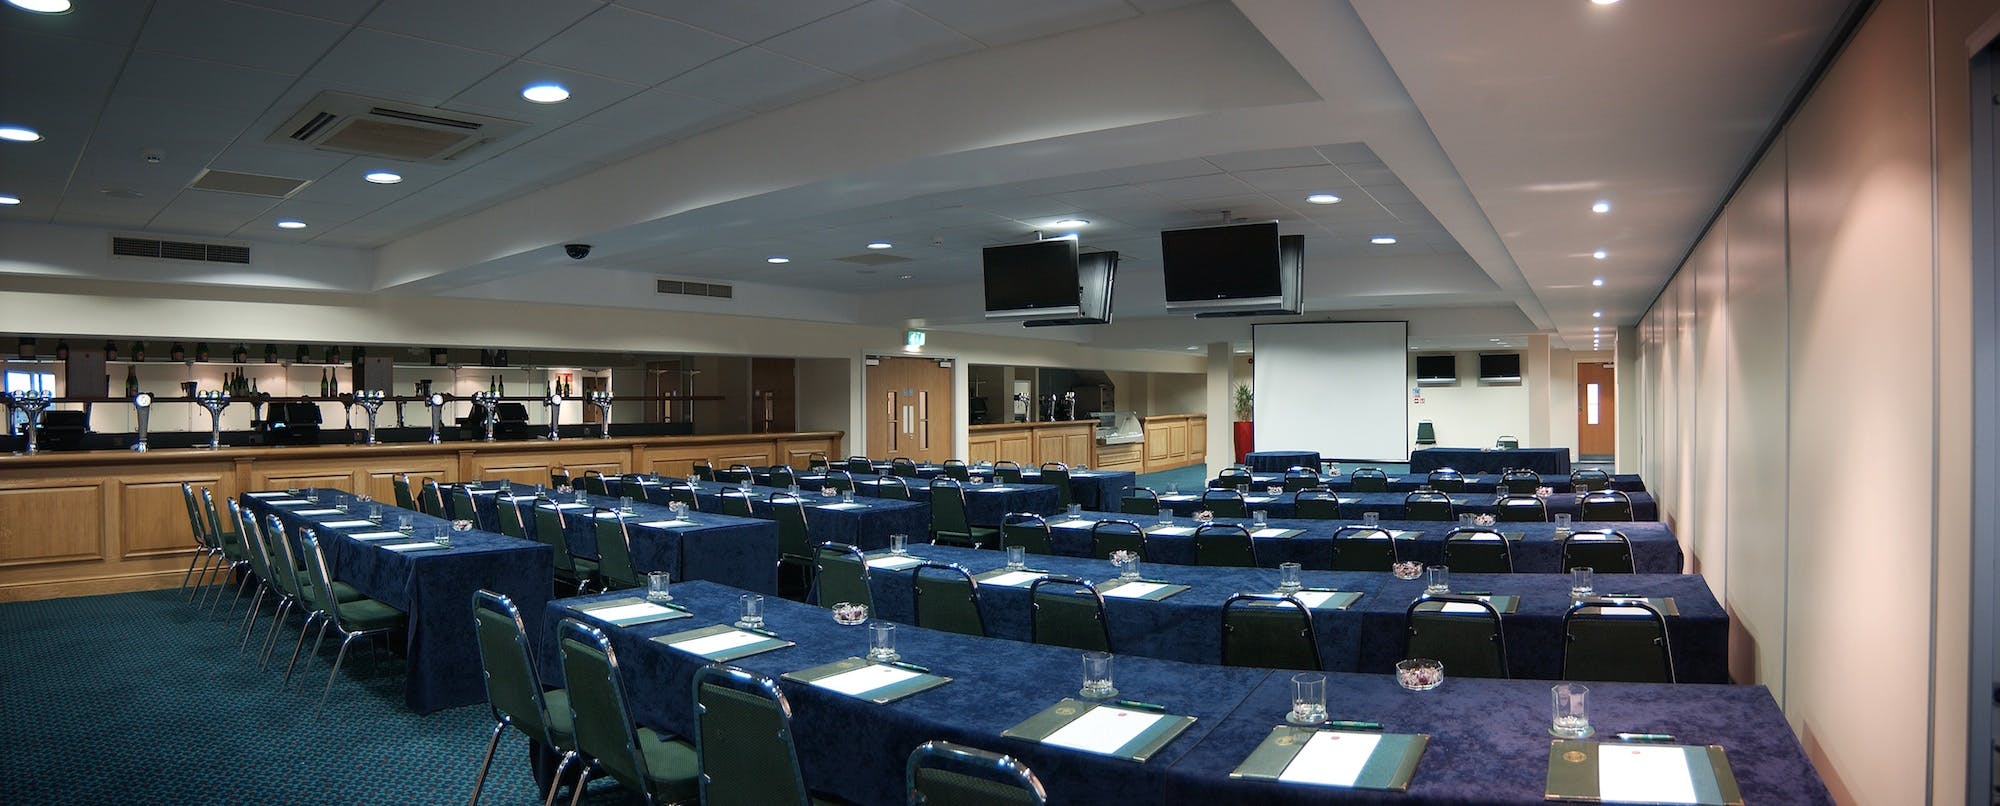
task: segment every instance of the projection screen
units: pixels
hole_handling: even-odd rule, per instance
[[[1408,461],[1408,322],[1258,324],[1253,326],[1254,445],[1260,450],[1315,450],[1326,460]]]

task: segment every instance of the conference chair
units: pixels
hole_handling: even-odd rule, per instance
[[[808,454],[808,469],[809,471],[830,469],[831,465],[829,457],[825,452],[817,451],[813,451]]]
[[[1298,492],[1320,486],[1321,482],[1318,470],[1300,466],[1296,466],[1287,470],[1282,479],[1283,490],[1287,492]]]
[[[1635,564],[1629,539],[1622,532],[1607,530],[1575,532],[1562,541],[1561,568],[1566,569],[1585,567],[1593,569],[1594,573],[1635,573]]]
[[[1000,529],[970,525],[964,489],[960,483],[952,479],[940,477],[932,480],[929,489],[932,519],[931,530],[934,541],[947,545],[975,548],[984,548],[999,538]]]
[[[1151,516],[1157,514],[1160,508],[1159,496],[1157,492],[1150,488],[1144,487],[1135,487],[1130,494],[1123,496],[1121,500],[1120,513],[1125,514]]]
[[[602,630],[567,617],[558,624],[559,646],[573,731],[574,751],[584,768],[574,787],[573,804],[580,799],[591,777],[601,771],[649,804],[689,802],[698,796],[700,769],[696,748],[680,738],[634,724],[616,653]]]
[[[591,516],[598,557],[598,575],[604,591],[645,587],[632,561],[629,536],[623,515],[616,509],[593,509]]]
[[[675,484],[666,488],[666,494],[670,502],[685,504],[689,512],[700,511],[699,489],[691,485],[681,484]]]
[[[1073,577],[1053,575],[1034,580],[1029,589],[1032,610],[1031,643],[1062,646],[1089,651],[1112,652],[1103,598],[1092,583]]]
[[[1576,469],[1571,474],[1571,478],[1573,490],[1580,492],[1602,490],[1610,488],[1611,479],[1610,474],[1603,470],[1594,468]]]
[[[876,489],[878,498],[890,500],[901,500],[906,501],[913,500],[907,478],[899,476],[882,476],[877,479]]]
[[[1221,610],[1222,664],[1226,666],[1253,667],[1319,671],[1322,667],[1310,611],[1301,600],[1281,594],[1236,593],[1226,599]]]
[[[1217,518],[1247,518],[1248,513],[1243,494],[1239,488],[1217,488],[1204,491],[1201,500],[1202,508],[1209,511]]]
[[[1503,435],[1496,438],[1495,448],[1507,450],[1516,449],[1520,446],[1518,438],[1512,435]]]
[[[191,534],[197,549],[190,558],[190,565],[185,573],[179,591],[187,594],[191,600],[193,590],[200,587],[197,582],[191,590],[190,583],[207,576],[209,566],[221,553],[221,549],[210,536],[199,510],[191,484],[183,481],[181,485]],[[201,567],[201,575],[196,575],[196,568]]]
[[[1213,487],[1241,490],[1248,489],[1254,481],[1252,473],[1248,468],[1239,465],[1225,468],[1219,471]]]
[[[926,562],[912,569],[912,588],[914,604],[915,626],[974,636],[985,636],[986,632],[980,607],[978,583],[963,567],[932,562]]]
[[[893,457],[889,464],[889,475],[901,478],[919,478],[916,461],[906,457]]]
[[[717,474],[716,481],[733,484],[754,483],[754,471],[748,464],[736,463],[730,465],[728,469]]]
[[[874,474],[876,470],[872,460],[864,456],[850,456],[844,460],[844,469],[850,474]]]
[[[1010,806],[1044,806],[1048,796],[1042,784],[1028,767],[1012,757],[938,740],[923,743],[910,754],[906,769],[906,786],[909,803],[947,805],[1006,804]]]
[[[1432,490],[1418,490],[1406,494],[1404,503],[1405,509],[1404,519],[1420,521],[1450,521],[1454,519],[1454,504],[1450,495],[1444,492]]]
[[[940,466],[940,475],[962,482],[967,482],[971,481],[970,469],[965,461],[958,459],[946,459]]]
[[[831,487],[838,492],[852,492],[855,488],[852,475],[849,471],[841,469],[830,469],[825,472],[824,486]]]
[[[797,484],[797,473],[790,465],[775,465],[768,468],[769,486],[779,488],[789,488]]]
[[[1427,477],[1427,485],[1433,489],[1449,493],[1455,493],[1464,492],[1466,481],[1462,473],[1452,468],[1440,468],[1430,471]]]
[[[238,519],[242,526],[241,536],[250,558],[251,572],[246,577],[246,581],[253,583],[254,592],[244,619],[243,636],[239,643],[239,652],[245,649],[258,621],[261,617],[261,608],[267,596],[271,597],[275,605],[284,594],[276,581],[276,572],[271,564],[266,541],[254,516],[243,517],[238,509]],[[233,511],[239,507],[239,503],[232,499],[229,504]]]
[[[541,497],[532,504],[536,525],[535,540],[551,547],[553,581],[570,586],[575,594],[582,594],[590,584],[600,578],[599,562],[575,556],[571,549],[567,536],[567,518],[552,499]]]
[[[483,589],[473,593],[473,613],[483,681],[494,725],[471,795],[470,806],[477,806],[502,735],[509,726],[561,758],[544,802],[552,801],[557,785],[575,753],[568,693],[565,689],[547,690],[540,680],[523,619],[513,601],[506,595]]]
[[[1502,474],[1500,482],[1500,492],[1504,493],[1534,495],[1541,486],[1541,476],[1536,470],[1522,468],[1508,469]]]
[[[1458,573],[1513,573],[1513,566],[1510,543],[1501,532],[1485,527],[1456,527],[1447,532],[1443,553],[1444,565]]]
[[[452,518],[474,521],[476,527],[478,521],[477,508],[474,497],[465,485],[453,484],[451,488],[450,504]]]
[[[798,599],[803,600],[813,573],[813,551],[809,525],[802,498],[786,493],[773,493],[766,500],[778,528],[778,558],[776,562],[782,590],[785,568],[796,570],[798,581]]]
[[[1020,483],[1022,479],[1022,469],[1016,461],[1003,459],[995,461],[993,466],[994,478],[996,482],[1007,484]]]
[[[550,472],[550,488],[554,489],[571,486],[573,481],[573,476],[567,467],[560,467],[558,468],[552,468]]]
[[[755,517],[750,493],[736,488],[725,488],[719,495],[721,503],[721,514],[749,519]]]
[[[1503,494],[1495,502],[1497,520],[1503,522],[1545,522],[1549,519],[1546,502],[1537,496],[1529,495]]]
[[[585,491],[592,495],[609,496],[608,486],[601,471],[595,470],[586,470],[583,477]]]
[[[1562,679],[1615,682],[1677,683],[1665,614],[1645,600],[1620,598],[1607,600],[1584,600],[1573,603],[1565,613]]]
[[[407,510],[419,510],[412,491],[411,483],[407,474],[396,474],[392,480],[393,491],[397,507]]]
[[[1057,490],[1059,507],[1066,510],[1074,500],[1074,493],[1070,484],[1070,468],[1063,462],[1046,462],[1041,465],[1039,483],[1054,486]]]
[[[1138,523],[1128,520],[1111,519],[1097,522],[1090,529],[1091,543],[1090,556],[1100,559],[1108,559],[1112,553],[1120,550],[1135,552],[1142,560],[1146,559],[1146,533]]]
[[[1489,602],[1473,596],[1426,595],[1418,598],[1406,609],[1406,636],[1404,658],[1427,658],[1440,661],[1450,677],[1509,678],[1505,643],[1501,616]]]
[[[1338,499],[1336,494],[1324,489],[1301,490],[1294,498],[1294,517],[1302,519],[1312,519],[1329,520],[1338,518]]]
[[[211,585],[214,598],[207,606],[211,611],[220,604],[223,592],[227,590],[228,579],[249,569],[249,557],[241,538],[240,525],[233,522],[225,526],[220,517],[210,488],[203,488],[201,495],[202,507],[209,531],[220,548],[221,554],[215,567],[216,574]]]
[[[277,637],[287,617],[295,608],[301,617],[300,631],[292,659],[288,664],[284,681],[288,683],[297,662],[305,637],[311,626],[313,614],[321,609],[321,600],[311,582],[309,573],[299,558],[303,551],[295,551],[291,540],[286,537],[282,523],[277,515],[267,517],[266,552],[270,566],[283,595],[260,651],[259,670],[267,667],[278,646]],[[334,601],[341,603],[353,602],[367,598],[346,582],[333,581]]]
[[[1580,500],[1580,515],[1578,519],[1584,521],[1634,521],[1633,505],[1628,494],[1622,491],[1605,489],[1587,492],[1583,494]]]
[[[1355,470],[1349,475],[1350,491],[1359,493],[1388,492],[1388,478],[1386,473],[1379,468],[1371,467],[1362,467]]]
[[[1380,572],[1390,570],[1397,560],[1397,551],[1392,533],[1383,528],[1358,525],[1347,525],[1336,529],[1330,542],[1332,548],[1331,569],[1338,571]]]
[[[1198,527],[1193,534],[1198,566],[1242,567],[1257,567],[1254,541],[1249,530],[1241,524],[1205,524]]]
[[[313,645],[312,655],[316,655],[329,627],[340,640],[340,646],[332,663],[326,687],[314,708],[314,718],[318,715],[331,691],[350,645],[357,639],[383,636],[407,629],[407,615],[384,603],[366,597],[342,603],[335,593],[318,537],[306,533],[301,540],[315,601],[321,607],[314,615],[308,617],[308,625],[316,616],[321,626]]]
[[[791,725],[793,707],[774,680],[757,673],[721,664],[711,664],[696,671],[693,684],[700,803],[710,806],[768,806],[780,804],[803,806],[828,802],[812,795],[804,782]]]
[[[717,474],[709,460],[700,460],[692,463],[690,474],[699,481],[708,482],[717,482]]]
[[[434,479],[426,478],[422,480],[417,502],[419,511],[430,516],[449,519],[449,515],[440,485]]]
[[[1032,513],[1010,513],[1003,517],[1001,528],[1001,549],[1017,545],[1023,547],[1026,553],[1038,555],[1054,555],[1051,530],[1043,516]]]
[[[868,605],[873,612],[869,570],[863,553],[855,546],[842,543],[826,542],[818,545],[814,550],[813,601],[824,608],[843,602]]]

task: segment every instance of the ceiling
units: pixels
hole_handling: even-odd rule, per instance
[[[0,122],[34,125],[44,141],[0,144],[0,190],[24,202],[0,209],[0,220],[365,251],[379,292],[538,298],[557,275],[585,302],[646,307],[657,302],[589,288],[609,272],[725,280],[851,299],[824,312],[739,298],[723,311],[798,318],[833,317],[1023,335],[979,320],[978,247],[1025,240],[1073,217],[1085,246],[1121,252],[1116,324],[1025,333],[1144,350],[1247,338],[1248,322],[1166,318],[1159,305],[1157,231],[1230,219],[1278,219],[1284,232],[1306,234],[1308,313],[1411,319],[1415,346],[1476,348],[1541,332],[1574,349],[1589,349],[1594,328],[1637,321],[1804,76],[1851,0],[1468,3],[1446,0],[1184,2],[1175,0],[765,0],[754,4],[669,0],[77,0],[73,13],[47,17],[0,5]],[[524,122],[525,129],[454,164],[406,164],[264,142],[323,89]],[[282,201],[187,189],[209,168],[312,180]],[[559,105],[525,102],[521,87],[556,80],[574,93]],[[387,167],[405,177],[399,185],[368,184],[360,175]],[[582,264],[562,256],[571,241],[596,247]],[[1338,194],[1339,204],[1307,204],[1308,193]]]

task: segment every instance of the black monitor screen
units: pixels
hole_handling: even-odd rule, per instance
[[[1180,302],[1277,297],[1282,294],[1278,228],[1275,222],[1165,231],[1161,233],[1162,260],[1167,302]]]
[[[1078,243],[1072,237],[1016,245],[989,247],[983,249],[985,305],[986,311],[1006,311],[1072,307],[1080,305],[1080,289],[1078,281]]]
[[[1416,357],[1416,372],[1419,380],[1456,380],[1455,359],[1454,355],[1428,355]]]
[[[1480,375],[1481,379],[1515,379],[1521,377],[1520,355],[1515,353],[1483,354],[1479,355]]]

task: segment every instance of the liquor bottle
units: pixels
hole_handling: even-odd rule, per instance
[[[498,395],[502,397],[506,396],[505,387],[504,375],[498,377]]]
[[[114,361],[118,360],[118,352],[117,347],[114,341],[107,340],[104,347],[105,357],[107,361]]]
[[[186,360],[186,351],[182,343],[173,342],[170,352],[170,360],[177,362],[182,362]]]
[[[69,355],[69,347],[65,339],[59,339],[56,355],[57,360],[67,361]]]
[[[210,352],[207,342],[199,342],[196,348],[196,361],[201,362],[206,362],[210,360]]]
[[[128,366],[128,370],[124,388],[125,396],[130,397],[137,394],[139,390],[138,380],[136,376],[136,366]]]
[[[333,369],[329,369],[329,385],[328,397],[337,397],[340,392],[337,370]]]
[[[232,350],[232,360],[236,363],[246,363],[248,358],[247,346],[239,342]]]
[[[489,382],[488,393],[497,395],[498,391],[498,375],[489,375]]]
[[[310,362],[310,353],[308,345],[299,345],[296,351],[294,362],[302,364]]]
[[[323,368],[320,383],[320,392],[319,396],[323,398],[328,396],[328,384],[325,370]]]
[[[146,359],[146,343],[142,340],[134,342],[132,350],[132,360],[135,362],[144,362]]]
[[[250,381],[249,392],[253,397],[260,394],[258,388],[256,379],[252,378]]]
[[[277,349],[275,344],[267,344],[264,353],[264,362],[268,364],[273,364],[278,363],[278,356]]]
[[[333,345],[329,345],[324,354],[324,363],[331,364],[336,364],[340,363],[340,355],[337,347]]]

